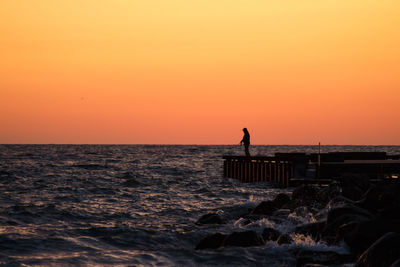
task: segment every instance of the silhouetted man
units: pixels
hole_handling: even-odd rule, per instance
[[[248,128],[243,128],[244,135],[241,141],[240,140],[240,145],[244,145],[245,147],[245,153],[247,157],[250,157],[249,149],[250,141],[250,135],[247,129]]]

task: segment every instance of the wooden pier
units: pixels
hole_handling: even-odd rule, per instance
[[[294,170],[293,168],[294,166],[292,161],[278,160],[274,157],[250,157],[252,158],[237,156],[224,156],[224,177],[235,178],[240,180],[243,182],[276,182],[280,184],[285,187],[289,186],[289,181],[293,176]]]
[[[299,153],[276,153],[274,157],[270,157],[258,156],[254,157],[238,156],[224,156],[224,177],[237,179],[243,182],[274,182],[278,184],[282,187],[286,187],[303,183],[328,183],[333,179],[348,175],[362,175],[376,181],[399,180],[400,170],[400,155],[394,155],[390,156],[383,152],[332,152],[330,153],[313,154]]]

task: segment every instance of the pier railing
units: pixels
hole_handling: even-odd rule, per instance
[[[257,157],[235,156],[224,156],[224,177],[238,179],[243,182],[275,182],[284,187],[288,187],[290,179],[293,178],[294,170],[294,166],[292,161],[283,160],[279,160],[275,157]]]

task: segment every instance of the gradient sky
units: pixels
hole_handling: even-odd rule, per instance
[[[252,0],[81,0],[0,0],[0,143],[100,143],[144,144],[236,144],[241,140],[243,126],[249,129],[253,144],[377,144],[400,145],[400,0],[282,0],[278,1]]]

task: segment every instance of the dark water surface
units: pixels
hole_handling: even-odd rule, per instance
[[[190,266],[219,265],[230,266],[234,265],[295,266],[295,257],[292,250],[301,247],[346,252],[345,246],[329,247],[322,243],[316,243],[306,236],[294,236],[294,244],[278,246],[273,242],[257,248],[227,248],[210,251],[194,251],[195,245],[209,233],[238,231],[252,229],[261,233],[266,225],[285,232],[302,223],[316,221],[311,215],[297,212],[288,215],[287,220],[278,223],[265,219],[246,225],[237,217],[261,201],[273,198],[277,194],[286,190],[277,189],[266,183],[252,184],[242,184],[235,180],[222,178],[222,154],[244,154],[240,146],[218,146],[96,145],[0,145],[0,263],[7,265],[124,265]],[[276,152],[317,152],[316,146],[252,146],[252,155],[271,155]],[[385,151],[391,154],[400,154],[400,147],[368,146],[324,146],[322,151]],[[226,225],[196,226],[195,221],[206,212],[216,212],[230,219]]]

